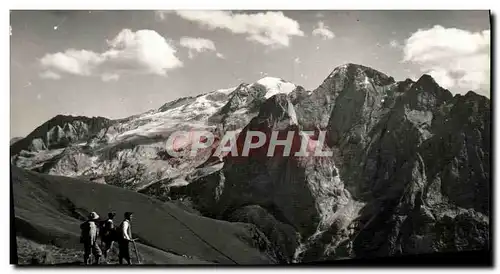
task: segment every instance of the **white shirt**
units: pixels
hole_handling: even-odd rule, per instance
[[[129,240],[131,240],[131,233],[130,224],[129,220],[125,220],[123,221],[122,230],[123,238]]]

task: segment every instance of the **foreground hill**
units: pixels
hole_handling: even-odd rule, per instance
[[[23,237],[16,237],[16,241],[18,253],[18,265],[24,266],[25,265],[83,265],[83,249],[64,248],[50,244],[41,244],[33,240],[30,240]],[[191,258],[167,252],[141,244],[137,244],[140,263],[132,250],[132,264],[170,264],[175,265],[179,264],[186,265],[198,265],[211,264],[211,262],[203,261],[195,258]],[[118,264],[118,246],[115,244],[109,253],[109,258],[107,264]],[[101,260],[101,265],[105,263]]]
[[[78,251],[82,249],[79,239],[79,225],[89,212],[96,211],[102,216],[111,210],[116,210],[119,216],[129,210],[135,212],[133,227],[133,234],[139,241],[138,249],[145,263],[172,264],[220,263],[225,264],[267,264],[275,262],[272,256],[266,253],[267,244],[265,239],[253,225],[239,223],[231,223],[207,218],[186,212],[172,204],[162,202],[138,193],[112,186],[89,183],[84,181],[58,176],[45,175],[23,170],[16,167],[11,167],[16,233],[19,242],[24,239],[54,248],[67,249]]]

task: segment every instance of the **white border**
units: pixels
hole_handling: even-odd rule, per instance
[[[332,1],[310,0],[306,1],[296,0],[256,0],[246,1],[214,0],[210,1],[204,0],[171,0],[167,1],[157,0],[146,0],[126,2],[122,0],[108,0],[104,1],[96,0],[79,1],[49,0],[42,1],[34,0],[18,0],[8,4],[9,9],[56,9],[60,10],[69,9],[130,9],[132,10],[163,9],[270,9],[285,10],[290,9],[307,10],[322,9],[337,9],[335,10],[348,9],[366,10],[377,9],[418,9],[422,10],[437,9],[491,9],[493,1],[485,1],[481,0],[471,1],[449,1],[421,0],[416,3],[414,1],[384,0],[375,1],[365,0],[338,1],[334,2]]]
[[[377,1],[368,0],[362,1],[351,0],[347,1],[289,0],[254,0],[248,1],[218,0],[146,0],[125,2],[124,0],[87,0],[83,1],[47,0],[14,0],[9,3],[3,0],[1,4],[4,8],[1,13],[1,21],[5,23],[2,35],[2,48],[3,60],[10,60],[9,48],[10,46],[7,26],[9,19],[9,9],[55,9],[59,10],[70,9],[133,9],[148,10],[171,9],[258,9],[262,10],[271,9],[277,10],[296,9],[355,9],[359,10],[384,9],[491,9],[493,13],[500,13],[500,9],[495,9],[499,5],[499,1],[476,0],[472,1],[442,1],[430,0],[408,1],[395,0]],[[9,153],[7,145],[10,137],[9,130],[10,130],[9,63],[4,61],[1,74],[3,87],[0,102],[4,107],[0,107],[2,128],[5,129],[0,142],[6,145],[1,147],[3,156],[0,162],[2,179],[1,183],[3,198],[2,208],[5,225],[1,226],[2,234],[0,245],[2,247],[0,257],[2,261],[1,265],[8,273],[15,270],[9,263],[10,245],[9,247],[10,228],[7,222],[7,218],[10,214],[9,194]],[[314,268],[310,269],[298,268],[274,268],[266,269],[244,268],[226,268],[225,271],[255,271],[271,273],[278,271],[310,271],[314,273],[325,271],[337,273],[343,273],[353,270],[342,268]],[[495,242],[499,235],[498,231],[496,202],[499,186],[494,186],[495,191],[494,196],[495,215],[491,218],[495,220]],[[460,269],[439,269],[435,270],[425,269],[426,272],[441,272],[476,271],[471,269],[464,268]],[[146,269],[150,271],[181,271],[187,273],[201,269],[178,269]],[[410,269],[375,269],[371,271],[389,272],[388,271],[406,272],[415,271]],[[58,271],[82,272],[87,269],[67,269],[63,268]],[[494,170],[500,172],[500,161],[496,160]],[[121,269],[102,269],[98,272],[119,271]],[[500,118],[497,110],[493,121],[498,122]],[[496,107],[498,104],[496,95],[492,95]],[[495,250],[495,262],[498,262],[498,250]],[[493,77],[500,79],[497,71]],[[366,268],[354,270],[356,271],[370,270]],[[496,27],[492,37],[496,37]],[[494,155],[495,159],[498,154],[496,149]],[[424,269],[414,269],[419,272]],[[496,49],[496,43],[492,42]]]

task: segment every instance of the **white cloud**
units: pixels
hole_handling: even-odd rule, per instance
[[[91,74],[92,69],[99,64],[103,62],[103,58],[98,54],[92,51],[82,50],[69,49],[64,52],[60,52],[52,54],[47,54],[40,59],[40,64],[46,69],[52,69],[61,72],[77,75],[83,75],[87,76]]]
[[[215,51],[216,49],[214,42],[208,39],[201,38],[185,37],[181,37],[180,42],[181,46],[194,50],[198,52],[209,51]]]
[[[102,81],[107,82],[113,81],[117,81],[118,80],[120,76],[117,74],[111,74],[105,73],[101,75],[101,77]]]
[[[45,70],[60,74],[62,73],[85,76],[98,75],[107,75],[105,78],[109,79],[109,75],[118,75],[126,73],[137,74],[147,74],[166,75],[167,71],[180,67],[184,64],[176,57],[176,49],[163,37],[153,30],[139,30],[135,32],[128,29],[123,29],[117,36],[112,39],[107,41],[108,49],[101,53],[85,50],[69,49],[63,52],[47,54],[39,60],[42,67]]]
[[[225,56],[221,53],[216,53],[216,56],[221,59],[225,59]]]
[[[427,30],[420,29],[411,35],[406,41],[404,48],[404,57],[403,61],[410,62],[419,65],[422,72],[427,73],[435,78],[438,83],[446,88],[455,88],[464,89],[460,92],[465,92],[469,90],[473,90],[484,95],[489,96],[490,68],[490,30],[485,30],[481,32],[474,32],[453,28],[445,28],[441,26],[435,26]]]
[[[211,10],[205,11],[187,10],[185,11],[176,11],[177,15],[184,19],[195,22],[211,30],[216,29],[221,29],[229,31],[235,34],[243,34],[247,36],[247,40],[257,42],[275,48],[289,46],[291,36],[304,36],[304,33],[300,30],[300,26],[298,22],[286,16],[281,12],[263,12],[251,14],[239,13],[233,13],[229,11],[219,11]]]
[[[443,68],[437,67],[427,72],[430,75],[444,88],[447,89],[452,88],[455,84],[454,80],[450,77],[448,75],[448,71]]]
[[[318,14],[317,12],[315,16],[318,18],[323,18],[324,16],[322,13],[318,12]]]
[[[324,23],[320,21],[321,22],[318,22],[317,26],[312,32],[313,36],[318,36],[322,37],[323,40],[330,40],[334,38],[335,36],[335,35]]]
[[[296,64],[300,64],[301,62],[300,58],[298,57],[297,56],[294,60],[294,61]]]
[[[126,71],[150,74],[165,75],[168,70],[174,69],[182,66],[182,62],[176,57],[176,49],[163,37],[153,30],[138,30],[136,33],[128,29],[124,29],[113,39],[108,42],[110,49],[101,55],[106,58],[105,66],[110,67],[116,71]]]
[[[215,44],[212,40],[201,38],[186,37],[182,37],[180,40],[180,45],[189,49],[188,56],[191,59],[195,57],[195,53],[199,53],[204,52],[211,51],[215,52],[216,50]],[[216,54],[219,58],[220,53],[216,53]]]
[[[41,73],[40,72],[40,77],[46,79],[50,79],[57,80],[61,78],[62,77],[58,74],[52,71],[48,70],[49,71],[45,71]]]

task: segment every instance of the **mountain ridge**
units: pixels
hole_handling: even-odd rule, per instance
[[[68,115],[58,114],[48,120],[31,132],[25,137],[19,137],[12,138],[10,139],[16,141],[11,144],[11,146],[21,139],[25,139],[36,132],[38,128],[47,124],[51,124],[51,122],[59,120],[77,120],[86,119],[103,119],[112,122],[121,122],[135,116],[142,115],[140,114],[136,114],[122,118],[114,119],[98,116],[91,116],[93,117],[78,115]],[[167,108],[172,106],[177,103],[216,92],[223,90],[236,90],[242,86],[248,86],[248,83],[242,83],[237,86],[232,88],[215,90],[210,92],[200,94],[195,96],[179,97],[168,102],[156,109],[150,110],[143,113],[142,114],[154,111],[163,111]],[[343,68],[359,68],[371,70],[376,74],[383,75],[383,77],[390,79],[391,77],[381,72],[369,67],[359,64],[351,63],[347,63],[334,68],[332,71],[320,86],[330,78],[331,78],[336,71]],[[414,84],[423,79],[428,80],[435,85],[439,86],[433,77],[428,74],[423,74],[416,82],[407,77],[404,81],[397,81],[400,82],[407,83],[409,82]],[[489,100],[489,98],[483,95],[479,94],[472,90],[470,90],[465,94],[456,94],[452,97],[471,95]],[[284,82],[289,82],[277,77],[266,76],[254,82],[257,83],[263,79],[270,78],[280,79]],[[13,149],[15,153],[19,153],[18,149]],[[300,85],[295,86],[302,88]]]

